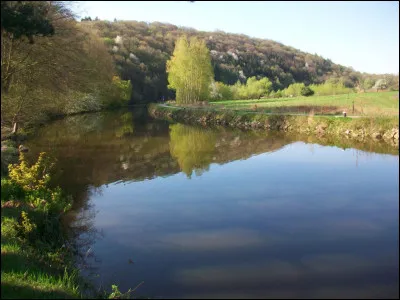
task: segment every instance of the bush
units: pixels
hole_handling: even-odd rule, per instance
[[[52,189],[49,186],[51,178],[51,174],[54,164],[53,160],[44,152],[41,152],[36,163],[29,167],[22,152],[20,155],[20,164],[9,165],[9,174],[10,180],[2,180],[2,200],[3,198],[3,185],[6,192],[4,197],[8,197],[10,199],[14,199],[19,196],[21,200],[25,194],[24,201],[28,204],[40,209],[45,212],[57,213],[65,212],[70,209],[72,202],[71,197],[64,197],[60,188],[59,187]]]
[[[304,96],[309,97],[307,96],[311,96],[315,93],[314,92],[310,87],[306,86],[302,88],[301,91],[301,95]]]
[[[289,85],[284,91],[285,96],[290,97],[296,97],[301,95],[301,90],[305,87],[304,83],[296,83]]]
[[[325,83],[317,85],[316,84],[310,85],[310,87],[315,93],[316,94],[320,96],[327,95],[334,95],[351,93],[353,89],[347,88],[340,82],[339,83],[325,82]]]
[[[284,95],[282,90],[279,90],[275,92],[271,92],[269,97],[272,98],[282,98]]]
[[[105,107],[110,108],[119,107],[128,104],[129,101],[131,97],[132,89],[132,85],[130,81],[131,80],[123,80],[119,77],[117,76],[113,76],[112,83],[110,88],[103,101],[105,106]]]
[[[11,180],[2,177],[1,182],[1,200],[7,201],[10,200],[16,200],[23,199],[24,195],[24,191],[22,187],[15,182]]]
[[[54,166],[54,162],[51,161],[50,157],[47,156],[45,152],[40,153],[38,160],[35,164],[30,167],[28,166],[23,153],[21,151],[19,161],[21,162],[19,164],[9,165],[9,176],[12,181],[21,186],[24,191],[32,191],[41,189],[46,187],[50,180],[50,172]]]

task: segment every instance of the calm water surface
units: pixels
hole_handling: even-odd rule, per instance
[[[161,298],[393,298],[399,297],[399,201],[399,150],[386,149],[382,146],[360,145],[341,147],[320,145],[296,138],[263,132],[255,133],[224,129],[206,129],[145,119],[136,111],[76,116],[57,121],[41,129],[28,144],[32,160],[41,151],[48,151],[58,158],[59,171],[55,181],[75,197],[74,211],[67,220],[86,258],[77,260],[84,274],[97,284],[109,288],[114,283],[124,292],[144,281],[134,295]]]

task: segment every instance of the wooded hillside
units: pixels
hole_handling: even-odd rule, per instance
[[[321,83],[332,77],[342,81],[346,87],[355,87],[365,80],[366,75],[371,76],[376,79],[374,75],[362,74],[350,68],[342,66],[320,56],[307,53],[271,40],[252,38],[245,35],[232,34],[219,31],[215,32],[206,32],[157,22],[149,23],[133,21],[86,21],[82,19],[82,26],[89,27],[95,30],[106,43],[122,78],[126,80],[130,79],[133,86],[132,103],[158,101],[164,96],[165,100],[175,98],[174,92],[167,90],[166,62],[170,57],[174,49],[175,40],[185,33],[188,37],[195,36],[205,40],[207,46],[210,51],[216,81],[233,84],[239,80],[244,83],[247,78],[254,76],[261,77],[268,77],[273,84],[273,90],[283,89],[295,82],[302,82],[306,84]]]

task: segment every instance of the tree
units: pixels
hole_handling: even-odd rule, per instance
[[[247,91],[247,97],[253,99],[259,99],[263,96],[267,96],[272,88],[272,84],[269,80],[269,79],[265,77],[259,80],[256,79],[256,77],[252,77],[247,79],[246,85]]]
[[[1,1],[1,30],[7,32],[11,36],[16,39],[26,36],[31,44],[34,44],[33,36],[38,35],[46,36],[54,34],[54,28],[49,19],[49,12],[50,6],[48,1],[40,2],[42,1]]]
[[[295,97],[301,95],[301,91],[303,87],[305,87],[304,83],[293,83],[295,84],[291,84],[286,90],[285,88],[285,94],[286,96]]]
[[[211,64],[211,59],[207,48],[205,42],[195,38],[191,38],[189,42],[185,35],[177,40],[173,54],[170,60],[167,61],[166,66],[166,71],[168,75],[169,88],[176,89],[176,99],[177,103],[195,103],[195,102],[207,100],[209,95],[209,88],[214,76]]]
[[[14,125],[19,123],[24,125],[44,120],[49,116],[81,111],[101,109],[101,95],[108,85],[112,85],[112,78],[114,71],[112,60],[102,39],[96,35],[90,28],[84,28],[72,18],[68,8],[59,3],[50,2],[48,17],[54,29],[54,35],[36,35],[34,44],[30,44],[26,37],[15,38],[14,34],[2,29],[1,50],[1,92],[2,122]]]
[[[365,77],[365,79],[361,81],[361,87],[364,91],[369,89],[373,87],[375,82],[372,78],[367,77],[366,79]]]
[[[382,90],[386,88],[387,87],[387,83],[385,79],[381,79],[377,80],[374,86],[374,87],[378,93],[379,90]]]

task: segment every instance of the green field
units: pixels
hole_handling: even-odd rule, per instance
[[[298,97],[288,98],[266,99],[254,100],[234,100],[210,102],[211,105],[221,108],[240,110],[246,110],[261,111],[271,113],[308,113],[332,115],[341,114],[345,110],[349,116],[354,115],[379,116],[393,116],[399,114],[399,91],[385,92],[357,93],[337,95],[327,96]],[[353,109],[353,102],[354,104],[354,112]]]

